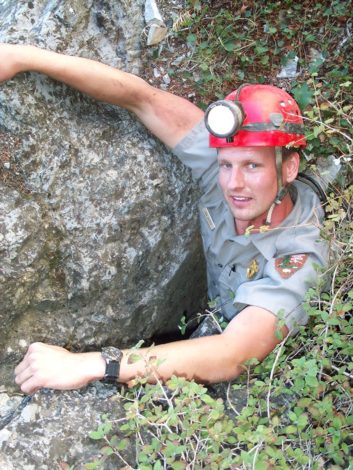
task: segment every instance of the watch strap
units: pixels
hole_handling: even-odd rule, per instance
[[[108,383],[111,384],[116,383],[117,380],[119,376],[120,368],[120,363],[116,361],[108,361],[110,362],[106,363],[106,367],[105,374],[102,380],[104,383]]]
[[[105,383],[109,383],[111,384],[116,383],[119,377],[120,369],[120,365],[123,354],[121,350],[117,348],[109,346],[103,348],[101,353],[106,363],[106,368],[104,376],[101,381]]]

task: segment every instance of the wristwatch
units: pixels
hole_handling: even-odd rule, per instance
[[[102,356],[106,362],[106,367],[105,374],[102,380],[102,382],[111,384],[116,383],[119,377],[121,360],[123,356],[123,352],[119,349],[111,346],[109,347],[104,347],[101,352]]]

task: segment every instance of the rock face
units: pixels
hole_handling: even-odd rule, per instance
[[[9,416],[13,415],[12,421],[2,429],[0,419],[0,469],[5,470],[67,470],[71,469],[84,470],[87,463],[97,460],[101,462],[97,468],[101,470],[115,470],[124,467],[123,461],[116,456],[112,456],[104,462],[101,451],[105,441],[96,441],[89,438],[89,433],[96,430],[98,426],[102,424],[104,415],[114,422],[114,430],[120,429],[118,423],[123,422],[124,416],[122,408],[116,394],[116,390],[114,386],[107,387],[93,385],[84,390],[68,392],[42,391],[34,396],[23,399],[0,396],[0,405],[7,406]],[[133,465],[135,461],[133,441],[130,448],[123,452],[122,458]]]
[[[44,76],[26,73],[0,86],[0,374],[3,385],[11,388],[13,368],[31,341],[43,341],[66,346],[74,350],[90,350],[105,344],[126,346],[175,328],[182,313],[196,311],[205,291],[204,271],[195,210],[196,193],[187,170],[126,111],[96,102]],[[99,60],[134,73],[142,72],[139,57],[141,32],[144,28],[142,1],[107,0],[69,1],[38,0],[30,2],[9,1],[0,3],[0,41],[33,44],[54,50]]]

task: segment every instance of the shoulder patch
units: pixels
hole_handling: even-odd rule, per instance
[[[292,276],[296,272],[303,267],[308,257],[308,254],[295,254],[291,255],[287,255],[283,257],[275,259],[275,268],[282,278],[286,279]]]

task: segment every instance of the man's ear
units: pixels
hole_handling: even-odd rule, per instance
[[[283,168],[283,179],[284,183],[290,183],[295,180],[296,177],[299,171],[300,159],[298,152],[293,152],[284,160],[282,168]]]

